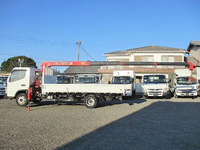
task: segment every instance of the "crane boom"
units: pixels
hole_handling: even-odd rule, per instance
[[[42,62],[41,67],[41,72],[43,72],[44,65],[45,67],[58,66],[114,66],[118,65],[118,66],[122,65],[143,66],[141,65],[148,66],[153,66],[157,67],[157,65],[178,66],[184,66],[189,67],[190,70],[193,70],[194,67],[192,63],[190,62],[147,62],[129,61],[124,61],[126,62],[120,61],[52,61],[48,62]]]

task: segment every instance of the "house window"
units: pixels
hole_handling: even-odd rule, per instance
[[[182,56],[174,56],[174,61],[177,62],[182,62]]]
[[[149,61],[153,61],[153,55],[144,55],[140,56],[134,56],[134,61],[143,61],[145,62]]]
[[[141,56],[134,56],[134,61],[141,61]]]
[[[174,62],[174,56],[170,55],[166,56],[162,56],[161,59],[162,62]]]

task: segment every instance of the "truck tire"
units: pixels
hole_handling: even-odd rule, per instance
[[[28,104],[27,95],[25,93],[21,93],[17,95],[16,100],[16,104],[19,106],[26,106]]]
[[[95,108],[97,106],[98,102],[97,98],[92,94],[89,95],[84,98],[84,105],[88,108]]]

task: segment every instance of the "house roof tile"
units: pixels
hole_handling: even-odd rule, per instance
[[[200,44],[200,41],[191,41],[187,49],[188,53],[190,52],[193,47],[194,46],[198,46],[199,48]]]
[[[165,47],[153,45],[149,46],[136,48],[130,49],[129,49],[125,51],[117,51],[115,52],[105,53],[104,56],[111,55],[130,55],[132,53],[148,53],[146,52],[151,53],[151,52],[154,53],[158,53],[156,52],[160,53],[173,52],[179,52],[184,53],[185,51],[185,49],[173,48],[169,47]]]
[[[85,74],[83,73],[90,74],[94,74],[98,73],[98,69],[100,69],[100,66],[70,66],[69,68],[64,71],[64,73],[69,74]]]

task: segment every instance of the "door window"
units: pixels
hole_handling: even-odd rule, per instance
[[[13,82],[24,78],[26,73],[26,70],[14,70],[11,75],[9,81],[9,82]]]

